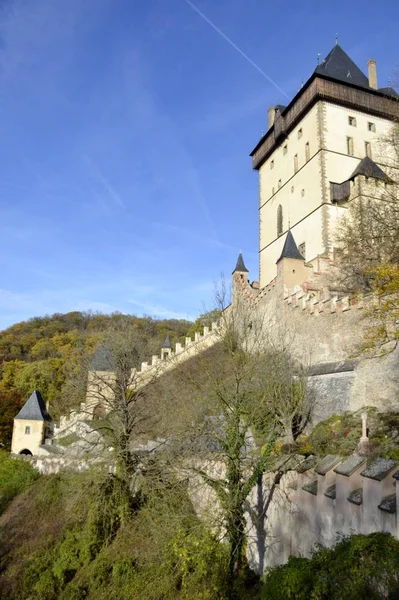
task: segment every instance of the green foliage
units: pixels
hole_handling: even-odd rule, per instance
[[[307,454],[314,454],[320,457],[330,454],[336,454],[342,456],[347,456],[353,453],[356,449],[362,433],[361,420],[361,413],[366,409],[368,416],[368,426],[371,452],[371,456],[382,456],[388,458],[399,459],[399,414],[385,412],[380,414],[375,407],[365,407],[354,413],[344,413],[340,415],[334,415],[316,425],[308,437],[304,436],[298,440],[297,451]]]
[[[7,504],[18,494],[22,492],[25,488],[29,487],[38,476],[38,472],[27,462],[21,459],[13,459],[4,451],[0,451],[0,514],[4,510]]]
[[[85,384],[87,380],[87,362],[83,359],[94,352],[97,345],[104,340],[107,332],[123,320],[134,330],[145,336],[149,340],[148,348],[149,356],[154,352],[158,352],[166,335],[170,336],[172,342],[179,341],[184,337],[191,323],[184,320],[157,320],[150,317],[139,317],[117,313],[108,315],[74,312],[63,314],[56,314],[52,316],[38,317],[14,325],[0,334],[0,442],[8,448],[10,444],[13,418],[34,389],[39,389],[45,400],[50,402],[50,413],[53,418],[57,419],[79,405],[85,398]]]
[[[42,478],[34,485],[30,494],[22,497],[18,509],[9,523],[6,542],[4,524],[0,520],[0,545],[4,548],[0,557],[0,598],[10,600],[74,600],[86,598],[90,600],[187,600],[226,600],[226,575],[228,559],[227,545],[218,542],[204,524],[196,516],[183,484],[159,482],[148,481],[143,484],[144,495],[132,497],[117,477],[108,475],[66,474]],[[244,583],[237,581],[241,599],[255,600],[258,596],[245,587]]]
[[[396,599],[399,593],[399,541],[385,533],[374,533],[368,536],[356,535],[342,539],[333,549],[319,548],[310,559],[290,557],[288,564],[270,570],[267,576],[263,594],[264,600],[338,600],[369,600]]]

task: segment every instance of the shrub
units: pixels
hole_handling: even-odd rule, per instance
[[[344,538],[333,548],[319,548],[310,559],[291,557],[287,564],[270,570],[267,576],[262,598],[269,600],[365,600],[393,600],[399,597],[399,541],[388,534],[379,532],[368,535],[355,535]]]
[[[3,512],[8,503],[18,494],[33,483],[33,482],[39,475],[37,471],[29,463],[22,459],[13,459],[4,451],[0,451],[0,513]]]

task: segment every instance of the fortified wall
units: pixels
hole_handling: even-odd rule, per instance
[[[368,325],[367,311],[378,299],[372,295],[361,297],[343,296],[329,291],[323,284],[330,261],[319,257],[314,263],[305,263],[289,231],[280,259],[277,263],[277,277],[261,290],[257,282],[249,284],[248,273],[241,256],[233,273],[233,308],[244,302],[253,313],[257,322],[261,323],[265,332],[264,343],[266,348],[269,340],[287,345],[293,356],[309,373],[309,384],[314,390],[316,398],[313,420],[314,424],[332,415],[346,411],[354,412],[363,406],[374,406],[383,411],[399,410],[399,349],[397,348],[383,356],[368,359],[357,353]]]

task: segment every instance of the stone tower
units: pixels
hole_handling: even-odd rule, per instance
[[[399,96],[392,87],[377,88],[376,61],[369,61],[369,72],[367,78],[337,43],[287,106],[278,105],[268,110],[268,130],[251,152],[253,168],[259,172],[260,204],[260,289],[276,277],[276,262],[281,254],[287,231],[291,229],[302,255],[307,263],[316,262],[319,257],[332,257],[334,248],[334,234],[335,226],[348,201],[360,194],[360,187],[366,185],[369,178],[384,179],[389,184],[387,173],[394,165],[394,158],[381,148],[380,141],[399,118]],[[368,190],[376,195],[376,185]]]
[[[14,419],[11,452],[15,454],[27,454],[34,455],[38,454],[40,446],[44,443],[47,436],[51,430],[52,421],[44,402],[40,392],[35,390],[17,415]]]

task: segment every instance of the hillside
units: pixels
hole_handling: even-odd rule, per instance
[[[172,343],[182,340],[194,324],[188,321],[171,319],[159,320],[148,317],[140,317],[115,313],[110,315],[72,312],[65,314],[55,314],[51,316],[37,317],[16,324],[0,333],[0,444],[8,448],[10,444],[13,418],[35,387],[40,390],[46,401],[50,402],[51,412],[53,419],[75,407],[84,399],[85,385],[87,370],[87,359],[106,334],[123,319],[127,320],[132,329],[142,333],[148,341],[148,350],[149,356],[154,352],[158,353],[166,335],[170,336]]]

